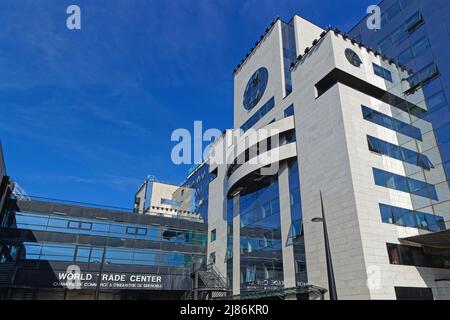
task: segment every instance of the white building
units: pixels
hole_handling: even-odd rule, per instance
[[[404,293],[426,297],[432,294],[435,299],[449,299],[450,260],[448,252],[431,253],[418,245],[401,239],[446,229],[450,208],[434,209],[441,198],[450,198],[449,184],[433,184],[433,180],[442,182],[443,168],[432,163],[441,163],[430,124],[419,117],[427,108],[420,90],[409,90],[414,85],[411,72],[335,30],[325,30],[295,15],[289,23],[276,19],[234,72],[234,128],[246,131],[236,142],[216,143],[213,152],[215,159],[234,148],[240,150],[224,164],[211,160],[208,169],[218,177],[209,183],[208,222],[209,226],[208,253],[211,262],[225,275],[234,295],[247,295],[274,290],[289,289],[290,297],[303,298],[316,287],[305,287],[304,283],[328,289],[323,226],[311,220],[321,216],[320,194],[322,192],[338,299],[400,299]],[[238,146],[243,141],[247,141],[245,149]],[[426,208],[416,213],[415,208]]]
[[[149,176],[141,185],[135,195],[134,212],[144,214],[177,218],[181,217],[185,219],[190,219],[198,221],[204,221],[200,214],[191,210],[191,205],[190,204],[192,196],[195,192],[195,190],[190,188],[160,182]]]

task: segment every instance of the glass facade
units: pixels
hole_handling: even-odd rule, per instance
[[[368,136],[369,149],[374,152],[394,158],[402,161],[408,163],[418,166],[426,170],[430,170],[434,167],[428,157],[412,150],[408,149],[395,145],[374,137]]]
[[[260,290],[279,288],[283,288],[282,246],[281,239],[280,207],[279,200],[279,190],[277,177],[266,177],[264,182],[258,182],[267,185],[249,194],[239,196],[239,202],[240,224],[240,286],[241,294],[248,292]]]
[[[297,58],[296,50],[295,33],[293,19],[288,23],[282,23],[283,60],[284,71],[286,96],[292,92],[291,66],[291,64],[295,62]]]
[[[191,201],[191,206],[190,211],[199,213],[203,219],[203,221],[207,222],[208,216],[208,206],[209,188],[209,184],[216,176],[212,173],[209,172],[209,165],[206,163],[204,163],[195,170],[188,178],[183,184],[182,187],[187,187],[195,190],[193,197],[190,201]]]
[[[20,229],[54,232],[85,235],[99,236],[156,241],[204,246],[206,245],[206,237],[205,233],[162,226],[150,226],[131,224],[127,224],[116,222],[104,222],[94,219],[87,219],[75,217],[63,217],[55,215],[49,215],[24,212],[10,213],[15,215],[13,219],[9,218],[5,221],[14,221],[14,227]],[[13,227],[6,224],[5,227]]]
[[[272,97],[252,116],[241,126],[241,130],[245,132],[249,130],[251,128],[261,119],[271,110],[275,107],[275,101],[274,97]]]
[[[392,206],[384,204],[380,204],[380,210],[381,216],[383,223],[392,224],[408,227],[416,228],[434,232],[446,230],[445,222],[443,217],[435,215]]]
[[[36,293],[47,291],[50,297],[59,299],[65,287],[57,279],[72,266],[78,267],[81,273],[97,278],[101,272],[105,275],[118,275],[127,281],[124,285],[128,288],[147,290],[157,290],[169,297],[168,292],[179,290],[173,297],[178,296],[185,290],[190,290],[192,284],[190,276],[193,266],[206,267],[207,226],[203,223],[134,213],[123,212],[40,201],[23,201],[11,199],[6,214],[0,224],[0,268],[14,271],[16,277],[6,279],[7,285],[6,297],[20,291],[20,287],[26,286]],[[143,279],[141,275],[150,275],[162,280],[159,284],[139,287],[133,279]],[[81,292],[91,299],[98,280],[86,281]],[[106,283],[102,277],[102,290],[109,292],[122,289],[120,281]]]
[[[57,243],[43,243],[23,242],[22,244],[7,248],[13,251],[17,256],[17,262],[29,260],[54,261],[61,261],[77,263],[102,263],[103,257],[103,252],[105,251],[104,263],[110,264],[131,265],[167,266],[169,267],[190,269],[192,263],[197,255],[179,252],[166,252],[158,250],[142,250],[126,248],[97,247],[86,245],[65,244]],[[7,256],[5,255],[0,257],[0,262],[7,262]]]
[[[434,185],[426,183],[422,181],[414,179],[399,175],[379,169],[373,168],[374,179],[376,185],[400,191],[410,193],[415,195],[424,197],[432,199],[437,201],[438,199],[437,193]]]
[[[384,127],[390,129],[417,140],[422,140],[422,135],[420,129],[417,128],[404,122],[369,108],[365,106],[362,106],[362,110],[364,119],[371,122]]]
[[[297,160],[296,160],[289,163],[289,188],[290,202],[291,226],[288,238],[288,244],[292,244],[294,249],[294,254],[296,278],[297,283],[308,283],[306,264],[305,243],[304,239],[303,226],[302,208],[300,188],[300,180]]]
[[[226,274],[227,288],[231,290],[233,287],[233,207],[234,209],[233,203],[233,199],[228,199],[227,202],[227,243],[225,259],[226,265]]]
[[[439,190],[445,190],[449,184],[450,170],[450,113],[449,105],[450,91],[450,65],[448,57],[450,50],[450,41],[448,41],[448,33],[450,29],[450,2],[441,0],[385,0],[379,4],[383,16],[381,30],[368,30],[365,18],[348,33],[358,38],[367,46],[378,47],[382,53],[404,65],[413,73],[409,78],[405,79],[412,90],[420,89],[421,101],[416,101],[428,110],[417,118],[410,115],[408,126],[419,127],[418,121],[426,120],[432,126],[420,126],[423,139],[418,139],[417,130],[407,127],[413,134],[408,136],[416,139],[417,149],[422,154],[433,155],[432,160],[435,174],[428,174],[426,169],[420,176],[421,180],[434,185]],[[437,212],[443,215],[448,221],[450,209],[450,197],[447,191],[439,193],[439,203],[414,202],[414,209],[423,212]],[[411,142],[403,139],[405,145]],[[402,117],[402,121],[406,121],[406,117]],[[433,143],[437,139],[437,146]]]
[[[374,73],[378,76],[390,82],[394,81],[393,80],[392,77],[392,73],[388,70],[374,63],[373,65]]]
[[[422,247],[415,247],[393,244],[388,243],[387,247],[389,258],[391,264],[433,268],[437,268],[450,269],[450,257],[449,252],[433,253],[425,253]]]

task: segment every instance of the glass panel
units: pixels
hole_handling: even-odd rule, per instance
[[[409,178],[381,170],[379,169],[373,168],[374,178],[375,182],[377,185],[397,190],[404,192],[408,192],[435,200],[438,200],[436,191],[434,186],[421,181]]]
[[[68,221],[65,219],[50,218],[48,224],[48,226],[52,227],[67,228],[68,226]]]
[[[393,118],[379,112],[371,109],[365,106],[362,106],[362,110],[364,119],[387,128],[401,133],[405,135],[418,140],[422,140],[422,137],[420,129],[396,119]]]
[[[410,33],[414,32],[419,27],[423,24],[423,18],[420,12],[417,12],[414,14],[409,18],[405,21],[405,29]]]
[[[68,227],[74,229],[79,229],[80,225],[81,224],[77,221],[69,221],[69,223]]]
[[[442,216],[434,215],[421,212],[417,212],[412,210],[390,206],[385,204],[380,204],[380,212],[382,219],[384,223],[394,224],[402,226],[425,229],[425,230],[434,231],[445,230],[445,224],[442,225],[441,222],[445,220]]]

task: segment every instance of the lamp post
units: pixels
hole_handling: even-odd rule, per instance
[[[97,283],[96,283],[95,300],[99,300],[100,288],[101,284],[101,280],[103,273],[103,267],[105,262],[106,250],[106,244],[103,248],[102,258],[98,276]]]
[[[325,213],[323,203],[322,194],[320,190],[320,197],[321,205],[322,217],[316,217],[311,220],[313,222],[322,222],[324,235],[325,249],[327,269],[327,273],[328,281],[330,296],[330,300],[338,300],[337,295],[333,268],[330,248],[327,229],[326,222]]]

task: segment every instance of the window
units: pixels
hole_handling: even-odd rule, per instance
[[[404,25],[407,32],[411,34],[424,24],[424,20],[422,14],[419,12],[414,13],[411,17],[407,19]]]
[[[412,48],[408,48],[399,55],[397,59],[398,63],[404,65],[406,64],[414,58],[415,56],[413,51]]]
[[[16,213],[15,216],[16,224],[17,228],[24,229],[41,230],[45,230],[45,227],[51,222],[48,222],[49,218],[44,216],[25,213]],[[64,227],[67,227],[67,222],[66,220]]]
[[[397,60],[399,64],[406,64],[423,53],[428,49],[430,48],[430,44],[428,39],[426,35],[418,41],[409,48],[405,50],[399,55]]]
[[[404,25],[401,25],[401,26],[394,30],[391,34],[391,38],[392,44],[399,44],[408,37],[408,34],[405,32]]]
[[[133,227],[127,227],[126,232],[126,233],[131,234],[136,234],[137,232],[137,228]]]
[[[81,221],[81,225],[80,229],[87,230],[91,230],[92,228],[92,223],[82,222]]]
[[[218,174],[218,168],[215,168],[210,174],[210,178],[209,182],[211,182],[217,178]]]
[[[42,243],[30,243],[26,242],[22,245],[24,246],[22,251],[24,259],[37,260],[67,261],[73,261],[74,257],[74,253],[75,247],[70,245],[57,245]]]
[[[389,21],[393,19],[401,10],[400,4],[397,0],[394,4],[385,11],[381,18],[382,23],[382,27],[383,26]]]
[[[450,139],[450,123],[447,123],[447,124],[440,127],[435,131],[437,140],[439,144],[443,144],[449,141]]]
[[[446,269],[450,269],[450,260],[448,252],[440,253],[425,253],[422,247],[415,247],[395,244],[387,243],[387,249],[390,263],[396,265],[406,265],[419,267],[440,268]]]
[[[126,232],[127,234],[138,235],[145,235],[147,234],[147,230],[146,228],[128,227],[127,226]]]
[[[75,261],[80,262],[89,262],[90,252],[91,251],[90,247],[86,247],[78,246],[76,252],[76,256]]]
[[[392,82],[392,75],[390,71],[374,63],[373,64],[374,72],[377,76],[381,77],[386,80],[390,82]]]
[[[400,4],[402,8],[403,9],[404,9],[408,6],[414,1],[410,0],[399,0]]]
[[[418,153],[414,151],[401,147],[376,138],[375,137],[367,136],[370,151],[378,153],[384,155],[406,162],[420,167],[426,170],[429,170],[434,167],[430,160],[424,155]]]
[[[385,38],[378,43],[378,48],[380,52],[384,52],[389,48],[391,47],[393,43],[392,44],[392,39],[390,35],[389,36]]]
[[[290,105],[289,107],[285,109],[284,114],[285,117],[293,116],[294,114],[294,109],[293,105]]]
[[[436,190],[434,186],[425,182],[402,176],[389,172],[374,168],[373,169],[374,179],[376,185],[400,191],[410,193],[415,195],[424,197],[432,199],[438,201]]]
[[[80,227],[80,222],[76,221],[69,221],[68,227],[71,229],[79,229]]]
[[[140,235],[146,235],[147,233],[147,229],[142,228],[138,228],[137,230],[137,234]]]
[[[405,94],[409,94],[413,93],[423,86],[427,83],[433,80],[440,75],[440,71],[435,63],[432,63],[427,66],[411,76],[405,80],[409,83],[410,87],[411,88],[406,91],[405,90]]]
[[[210,265],[211,265],[215,264],[216,260],[216,254],[215,252],[211,252],[209,256],[208,263]]]
[[[168,205],[176,207],[180,207],[182,203],[183,202],[179,200],[169,199],[161,198],[161,204]]]
[[[296,260],[295,269],[296,273],[305,272],[306,272],[306,262],[301,260]]]
[[[424,213],[402,208],[392,206],[384,204],[379,204],[380,212],[383,223],[391,224],[408,227],[422,229],[434,232],[446,230],[445,222],[443,217],[435,215]]]
[[[393,118],[374,110],[364,106],[362,106],[362,110],[364,119],[366,120],[387,128],[398,132],[415,139],[422,141],[422,137],[420,129],[396,119]]]
[[[384,52],[388,49],[394,44],[399,44],[411,34],[415,32],[418,28],[424,24],[424,20],[422,14],[419,12],[417,12],[409,18],[389,35],[378,43],[378,47],[381,52]],[[390,19],[389,16],[393,17],[398,14],[399,9],[398,2],[390,8],[382,16],[382,26]],[[403,8],[405,7],[405,3],[409,0],[401,0],[400,3]]]
[[[426,99],[428,110],[431,111],[437,110],[447,105],[447,102],[445,94],[441,91],[436,94]]]
[[[246,269],[246,281],[249,282],[254,282],[255,280],[256,266],[252,266],[248,265]]]
[[[289,245],[294,244],[296,241],[297,240],[304,235],[303,230],[302,218],[298,220],[294,221],[291,224],[291,225],[288,236],[287,243]]]
[[[419,40],[415,43],[414,43],[412,47],[414,54],[415,57],[417,57],[431,47],[430,43],[427,37],[428,36],[425,36]]]
[[[431,288],[425,288],[403,287],[394,287],[396,295],[397,300],[434,300],[432,290]]]
[[[211,231],[211,242],[214,242],[215,241],[217,236],[216,229],[215,229]]]
[[[241,129],[245,132],[252,127],[262,118],[271,110],[273,109],[275,105],[274,101],[275,101],[273,96],[272,98],[265,103],[259,110],[244,123],[241,127]]]
[[[272,233],[273,232],[267,232],[263,235],[263,239],[260,243],[260,247],[265,248],[269,248],[273,247],[274,243],[274,237]]]

